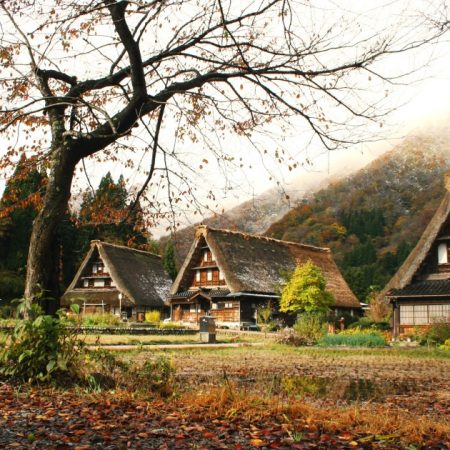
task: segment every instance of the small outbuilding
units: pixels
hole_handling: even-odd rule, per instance
[[[162,266],[161,256],[148,252],[96,240],[91,242],[91,246],[78,271],[62,298],[61,305],[67,307],[74,303],[79,304],[82,312],[108,312],[140,321],[144,320],[145,312],[151,310],[158,310],[162,312],[167,308],[164,301],[170,290],[172,282]]]
[[[335,302],[332,308],[339,314],[347,313],[354,314],[360,311],[360,303],[343,278],[328,249],[227,230],[217,229],[202,225],[197,228],[194,241],[173,285],[168,299],[172,320],[198,323],[201,316],[210,315],[215,317],[218,324],[231,327],[245,327],[256,323],[257,310],[269,303],[278,303],[279,297],[278,287],[284,282],[282,274],[293,271],[297,265],[310,261],[322,269],[327,283],[327,288],[334,296]]]
[[[437,321],[446,320],[450,322],[450,175],[446,174],[446,181],[447,192],[441,203],[417,244],[400,268],[384,289],[383,293],[393,306],[393,335],[396,339],[401,335],[412,331],[417,327],[426,327]]]

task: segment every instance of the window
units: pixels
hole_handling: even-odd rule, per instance
[[[209,260],[208,254],[210,253],[206,250],[204,253],[204,260],[205,262]]]
[[[450,316],[450,304],[446,304],[442,305],[400,305],[400,325],[426,325],[442,318],[445,319]]]
[[[97,271],[101,273],[103,273],[103,269],[104,267],[102,263],[99,263],[97,266]]]
[[[400,324],[403,325],[410,325],[414,324],[414,313],[413,315],[414,307],[411,305],[400,305]]]
[[[192,313],[196,313],[197,311],[196,304],[191,304],[190,307],[190,312]]]
[[[445,243],[440,243],[438,247],[438,264],[446,264],[448,263],[448,259],[447,244]]]
[[[89,281],[86,279],[84,279],[83,282],[83,287],[88,287],[89,285]]]
[[[196,272],[195,279],[197,282],[200,282],[200,270],[197,270]]]
[[[417,325],[425,325],[429,323],[428,316],[428,305],[414,305],[414,324]]]
[[[97,279],[95,280],[94,281],[94,287],[104,287],[105,285],[105,283],[103,279]]]
[[[97,264],[94,263],[92,269],[92,273],[97,273]]]
[[[446,319],[450,318],[450,304],[446,304],[448,305],[429,305],[429,317],[431,322],[433,322],[433,320]]]
[[[216,303],[212,303],[212,309],[214,310],[218,309],[218,304]]]
[[[224,278],[223,274],[221,270],[219,270],[219,280],[222,281],[224,280]]]
[[[209,269],[207,271],[207,281],[212,281],[212,271],[213,270]]]

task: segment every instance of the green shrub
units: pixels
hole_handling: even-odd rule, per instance
[[[385,337],[380,332],[374,331],[358,332],[356,331],[352,333],[348,333],[342,332],[338,334],[328,334],[322,337],[318,342],[318,346],[341,346],[364,347],[375,347],[386,346],[387,344]]]
[[[93,313],[91,314],[82,314],[81,318],[82,320],[82,326],[87,327],[117,327],[121,325],[121,322],[119,317],[111,313]]]
[[[163,396],[170,396],[173,392],[173,386],[175,370],[171,360],[164,355],[160,355],[155,358],[146,361],[143,366],[135,368],[132,372],[132,381],[138,386],[138,390],[149,390],[158,393]]]
[[[63,374],[76,375],[79,360],[82,350],[82,344],[73,333],[69,332],[60,318],[43,314],[41,308],[37,305],[27,306],[24,300],[19,307],[19,311],[26,313],[26,319],[18,321],[13,331],[4,342],[4,348],[0,352],[0,373],[18,381],[33,382],[49,381]]]
[[[160,311],[156,310],[151,310],[153,311],[147,311],[145,314],[145,321],[148,322],[155,323],[159,323],[161,318],[161,314]]]
[[[389,322],[385,321],[378,322],[374,322],[373,320],[368,317],[363,317],[361,318],[355,322],[352,323],[347,327],[351,329],[353,328],[366,329],[373,329],[383,331],[388,331],[392,328]]]
[[[1,307],[0,308],[0,319],[9,319],[13,317],[14,310],[15,310],[13,306],[11,305],[5,305]]]
[[[324,314],[309,312],[311,313],[303,313],[299,315],[296,322],[293,327],[294,330],[300,338],[303,341],[307,344],[315,344],[325,333],[325,318]]]
[[[6,319],[0,319],[0,326],[5,327],[13,327],[17,324],[18,320],[14,318],[10,318]]]
[[[436,319],[430,327],[420,342],[424,343],[428,343],[443,344],[448,339],[450,339],[450,321],[447,319]]]

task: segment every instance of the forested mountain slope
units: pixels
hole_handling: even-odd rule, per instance
[[[304,200],[281,219],[268,228],[266,235],[280,239],[330,247],[348,283],[360,300],[364,300],[371,290],[382,288],[403,261],[415,244],[435,211],[444,194],[443,176],[450,168],[450,130],[440,130],[439,134],[434,133],[423,133],[409,136],[400,144],[354,175],[333,183]]]

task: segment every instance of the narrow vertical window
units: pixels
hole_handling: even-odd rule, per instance
[[[447,244],[445,243],[441,243],[438,247],[438,264],[447,264],[448,262]]]
[[[223,274],[221,270],[219,270],[219,280],[222,280],[220,281],[224,280],[224,278]]]
[[[200,282],[200,270],[197,270],[196,272],[196,276],[195,278],[197,282]]]
[[[93,264],[92,272],[95,273],[97,273],[97,264]]]
[[[210,281],[212,280],[212,271],[210,268],[207,272],[207,280]]]
[[[205,251],[204,254],[204,261],[207,262],[208,260],[208,251]]]

